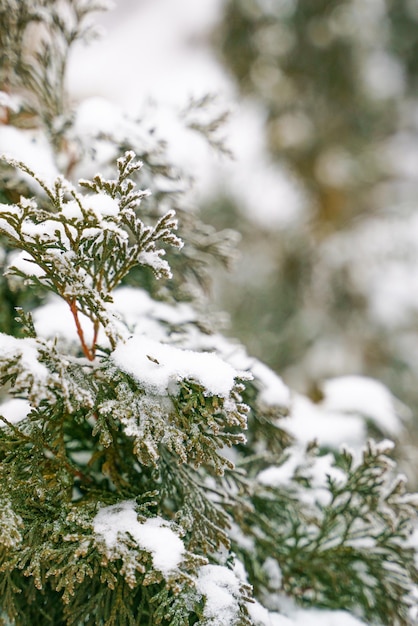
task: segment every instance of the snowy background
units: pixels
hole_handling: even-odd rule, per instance
[[[154,100],[158,104],[155,122],[162,135],[169,141],[170,154],[174,162],[195,176],[196,204],[213,200],[226,188],[235,200],[254,220],[283,227],[298,218],[303,210],[303,195],[301,189],[284,169],[270,162],[262,129],[264,112],[253,99],[243,100],[238,93],[234,81],[216,55],[211,39],[222,16],[224,0],[119,0],[112,11],[98,16],[104,31],[103,37],[88,47],[81,46],[74,52],[69,70],[69,92],[76,101],[90,97],[102,96],[135,117]],[[184,108],[190,99],[203,97],[208,94],[214,94],[219,111],[230,111],[229,122],[221,133],[233,155],[233,160],[220,156],[201,138],[192,133],[185,140],[184,131],[180,134],[173,113]]]

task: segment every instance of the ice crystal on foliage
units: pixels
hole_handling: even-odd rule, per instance
[[[18,547],[22,540],[22,535],[20,531],[23,525],[23,519],[13,511],[12,505],[10,500],[6,500],[0,499],[0,546],[7,548],[14,548]]]

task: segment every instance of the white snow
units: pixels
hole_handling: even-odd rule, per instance
[[[142,522],[138,521],[135,502],[129,500],[100,509],[93,521],[94,533],[103,540],[110,554],[119,548],[123,550],[119,544],[121,539],[129,535],[137,544],[139,548],[151,553],[154,567],[166,577],[179,566],[184,552],[184,544],[178,535],[174,533],[167,521],[158,516]]]
[[[254,626],[294,626],[294,622],[287,617],[279,614],[270,612],[258,602],[256,600],[255,602],[247,604],[247,609],[251,619]]]
[[[324,506],[329,505],[332,497],[328,485],[328,478],[334,480],[338,485],[342,486],[346,481],[346,476],[342,470],[334,466],[334,456],[331,454],[315,457],[307,472],[311,482],[311,488],[301,491],[301,498],[304,502],[312,504],[316,502]]]
[[[132,109],[150,93],[160,101],[175,101],[192,92],[198,95],[203,95],[214,88],[231,88],[220,64],[208,50],[204,40],[221,13],[222,0],[199,0],[198,7],[193,0],[158,0],[137,2],[121,1],[117,10],[99,17],[107,31],[107,36],[87,49],[83,47],[75,48],[69,70],[69,84],[71,93],[79,92],[84,95],[97,94],[108,96]]]
[[[294,447],[292,448],[288,448],[286,452],[290,456],[279,466],[271,466],[261,471],[258,475],[258,481],[262,484],[274,487],[283,486],[287,486],[294,475],[297,468],[303,463],[304,457],[304,450],[299,447]]]
[[[47,219],[40,222],[36,223],[27,218],[22,221],[21,232],[23,241],[29,241],[27,242],[38,241],[45,244],[55,244],[59,242],[65,246],[70,254],[70,242],[65,228],[63,223],[55,219]],[[76,235],[76,231],[71,225],[67,225],[67,228],[74,237]],[[49,247],[48,251],[49,255],[54,253],[53,247]],[[61,250],[55,249],[57,254],[61,254]]]
[[[18,234],[15,228],[4,218],[0,216],[0,229],[2,233],[6,234],[15,239],[18,238]],[[5,212],[10,212],[17,213],[13,210],[13,206],[7,205],[0,202],[0,213]]]
[[[168,332],[170,325],[182,327],[183,324],[192,323],[196,320],[196,313],[189,304],[183,303],[169,304],[153,300],[146,291],[139,288],[121,287],[112,292],[113,303],[109,303],[108,309],[111,314],[115,316],[115,324],[118,319],[122,319],[131,331],[144,334],[156,340],[162,341],[167,340]],[[41,336],[50,338],[55,337],[78,344],[79,341],[73,318],[67,303],[53,293],[44,304],[33,311],[33,319],[37,333]],[[93,326],[90,320],[80,312],[79,318],[87,344],[93,341]],[[107,345],[106,340],[101,331],[98,343]],[[31,264],[27,262],[26,274],[32,271]],[[120,325],[121,334],[124,330]]]
[[[137,335],[130,338],[124,343],[120,343],[111,355],[114,362],[124,371],[135,377],[145,388],[149,393],[160,395],[168,395],[175,385],[183,379],[191,380],[203,386],[205,395],[212,395],[227,398],[233,388],[235,379],[238,375],[237,371],[214,354],[181,349],[155,341],[144,336]]]
[[[46,138],[40,131],[19,129],[9,125],[0,125],[0,155],[5,155],[10,158],[23,162],[42,179],[50,185],[54,182],[59,173],[54,161],[52,150],[50,145]],[[28,183],[31,188],[39,192],[39,185],[28,175],[18,170],[17,175]]]
[[[262,404],[269,406],[289,407],[290,402],[290,391],[281,378],[276,373],[263,363],[257,360],[255,360],[251,366],[251,371],[259,387],[261,387],[258,397],[258,401]]]
[[[99,221],[102,217],[109,216],[116,217],[119,213],[119,205],[118,201],[107,194],[99,192],[101,193],[97,193],[87,194],[81,197],[81,203],[86,210],[92,212]],[[62,213],[68,218],[84,219],[79,204],[75,200],[71,200],[63,204]]]
[[[87,135],[89,137],[101,133],[106,134],[110,134],[124,125],[126,118],[121,111],[116,105],[102,97],[95,96],[86,99],[79,104],[76,112],[75,123],[75,127],[78,133],[83,136]]]
[[[384,439],[385,440],[377,441],[371,440],[367,443],[370,446],[374,453],[381,454],[386,454],[391,452],[395,448],[395,444],[392,440]],[[402,474],[397,476],[400,477],[404,478]]]
[[[22,536],[19,529],[23,528],[24,524],[22,518],[14,512],[11,501],[3,495],[0,501],[0,525],[1,529],[0,538],[0,546],[7,548],[17,548],[21,542]]]
[[[295,394],[292,401],[292,409],[290,418],[286,422],[286,431],[295,436],[298,441],[305,444],[316,439],[320,445],[328,446],[337,449],[344,443],[358,450],[363,446],[367,435],[364,419],[358,415],[343,414],[336,411],[325,411],[320,404],[315,404],[306,397]]]
[[[25,251],[15,252],[9,255],[9,259],[8,266],[9,268],[13,267],[28,276],[34,276],[40,278],[45,276],[45,272],[43,268],[40,267],[29,253]]]
[[[234,521],[230,520],[230,526],[228,534],[232,541],[234,541],[237,545],[246,550],[251,551],[255,551],[255,541],[253,537],[245,534],[238,525]]]
[[[227,128],[228,145],[234,156],[234,162],[223,164],[210,186],[204,190],[207,197],[213,192],[213,185],[218,183],[219,187],[215,190],[230,194],[236,203],[248,218],[265,228],[285,229],[299,221],[303,216],[306,209],[306,198],[301,186],[297,181],[294,175],[281,164],[274,163],[270,160],[263,126],[265,113],[263,109],[250,100],[242,100],[239,106],[234,110]]]
[[[4,91],[0,91],[0,106],[8,109],[14,112],[18,112],[21,104],[21,99],[17,96],[11,95]]]
[[[188,322],[195,322],[197,317],[195,310],[188,303],[176,303],[170,304],[153,300],[148,293],[148,292],[142,289],[123,286],[117,289],[113,293],[114,309],[120,313],[128,325],[133,328],[138,324],[138,331],[145,321],[144,318],[147,317],[174,325],[182,325]]]
[[[235,623],[239,610],[238,598],[240,589],[240,584],[239,580],[233,571],[224,566],[216,565],[206,565],[199,568],[196,586],[198,592],[205,597],[204,612],[205,619],[210,619],[213,626],[230,626],[230,624]]]
[[[143,251],[139,253],[136,260],[139,264],[150,267],[156,274],[158,277],[160,274],[167,275],[170,279],[172,276],[171,270],[168,262],[161,258],[164,254],[164,250],[159,249],[152,251]]]
[[[306,610],[301,609],[297,611],[291,616],[295,626],[367,626],[364,622],[344,611],[336,611],[315,609],[311,608]]]
[[[328,486],[328,477],[343,485],[346,480],[344,472],[333,465],[334,459],[333,454],[328,454],[312,458],[310,462],[307,462],[306,451],[304,447],[297,445],[286,449],[290,457],[280,466],[271,466],[260,472],[258,476],[258,481],[262,484],[273,487],[288,486],[289,482],[295,475],[298,468],[302,468],[302,475],[310,479],[311,487],[307,489],[299,488],[299,498],[308,504],[313,504],[317,502],[325,506],[329,503],[331,496]]]
[[[418,258],[417,252],[418,232],[418,215],[411,204],[395,205],[400,210],[384,213],[380,217],[366,218],[346,232],[339,232],[333,235],[323,247],[321,252],[322,260],[317,270],[323,281],[327,281],[330,273],[344,268],[350,282],[367,302],[371,321],[392,332],[413,323],[418,309],[418,282],[417,278]],[[411,148],[411,138],[397,135],[389,141],[382,148],[391,162],[396,163],[398,176],[411,177],[415,173],[418,160],[416,145]],[[409,167],[411,171],[399,171],[405,166]],[[356,253],[353,257],[353,249]]]
[[[262,568],[268,577],[269,583],[270,588],[278,590],[281,588],[283,576],[282,577],[282,572],[278,563],[277,560],[271,557],[268,557],[263,564]]]
[[[89,194],[83,197],[82,201],[85,207],[95,213],[98,217],[107,216],[117,216],[119,213],[119,204],[117,200],[104,193],[96,193],[94,194]]]
[[[374,423],[382,433],[391,436],[398,436],[402,429],[402,424],[398,415],[400,409],[403,409],[401,403],[397,401],[383,384],[371,378],[351,375],[330,379],[323,382],[321,387],[324,397],[320,402],[315,403],[305,396],[295,394],[292,399],[291,416],[286,422],[286,430],[291,434],[301,443],[305,444],[316,439],[321,446],[328,446],[336,450],[343,444],[357,451],[362,450],[367,438],[367,421]]]
[[[12,398],[5,401],[0,404],[0,415],[7,419],[10,423],[15,424],[26,418],[31,409],[31,405],[27,400],[18,398]],[[0,428],[6,424],[0,420]]]
[[[338,610],[333,611],[313,608],[303,609],[299,607],[289,598],[280,598],[284,600],[281,613],[269,611],[258,602],[247,604],[247,608],[252,620],[254,626],[367,626],[366,623],[355,617],[346,611]]]
[[[83,216],[79,204],[75,200],[71,200],[62,204],[62,213],[66,218],[71,219],[71,218],[82,219]]]
[[[20,358],[20,363],[23,370],[28,373],[41,382],[45,382],[48,376],[48,370],[43,364],[39,362],[38,355],[38,351],[35,340],[31,338],[16,338],[0,332],[0,360],[12,360]]]
[[[363,416],[374,422],[379,428],[391,435],[398,435],[402,427],[397,413],[393,396],[381,382],[367,377],[359,376],[346,376],[327,380],[323,383],[322,388],[325,397],[321,404],[325,410]]]
[[[376,550],[376,540],[372,537],[360,537],[356,538],[352,538],[348,539],[346,545],[351,547],[355,549],[364,550],[369,550],[371,551]]]

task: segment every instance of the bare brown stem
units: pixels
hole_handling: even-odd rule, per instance
[[[90,350],[85,340],[84,333],[79,320],[78,312],[75,299],[68,302],[70,309],[74,319],[77,331],[81,344],[83,353],[88,360],[93,361],[95,357],[94,350],[94,345],[96,338],[96,327],[95,330],[95,334],[93,346]]]

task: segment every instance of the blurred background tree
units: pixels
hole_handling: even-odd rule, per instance
[[[277,229],[273,219],[262,228],[249,218],[243,229],[243,214],[226,191],[224,197],[206,209],[223,226],[238,226],[243,236],[241,265],[221,291],[222,305],[231,312],[233,332],[295,387],[320,394],[320,379],[343,374],[360,373],[382,379],[417,415],[418,399],[418,215],[417,210],[418,186],[418,3],[414,0],[314,0],[225,0],[222,24],[214,34],[214,46],[239,86],[240,94],[263,110],[265,135],[271,156],[292,174],[303,193],[303,209],[292,223]],[[240,289],[230,289],[235,280],[241,282]],[[265,190],[261,185],[258,191],[261,204]],[[253,267],[265,267],[263,272],[247,270]]]

